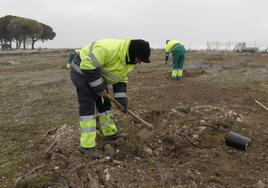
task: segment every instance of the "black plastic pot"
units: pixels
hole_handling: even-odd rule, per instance
[[[232,131],[231,131],[226,135],[225,140],[226,145],[228,145],[228,146],[242,150],[246,150],[249,148],[247,147],[251,145],[251,139],[248,138]]]

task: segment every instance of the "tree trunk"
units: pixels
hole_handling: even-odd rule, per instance
[[[18,46],[19,50],[21,48],[22,40],[19,40]]]
[[[12,40],[9,41],[10,50],[12,50]]]
[[[31,44],[32,48],[33,49],[34,49],[34,45],[36,41],[33,39],[32,40],[32,46]]]
[[[16,49],[19,49],[20,48],[20,44],[19,40],[16,40]]]
[[[23,48],[25,51],[26,47],[26,39],[23,39]]]
[[[4,47],[3,42],[4,41],[0,40],[0,45],[2,49],[2,51],[4,51]]]

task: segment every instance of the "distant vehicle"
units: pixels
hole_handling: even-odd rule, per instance
[[[246,43],[244,42],[240,42],[242,43],[237,43],[234,48],[233,51],[236,52],[249,52],[254,53],[258,51],[260,49],[257,47],[250,47],[246,46]]]

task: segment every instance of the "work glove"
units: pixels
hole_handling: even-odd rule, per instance
[[[94,70],[91,71],[91,72],[89,84],[92,89],[96,94],[100,96],[104,96],[107,92],[107,85],[104,81],[102,77],[97,74],[98,72]],[[87,72],[89,72],[88,70]],[[93,75],[95,76],[92,76]]]
[[[102,83],[98,89],[100,90],[96,90],[96,87],[95,90],[97,91],[94,91],[98,94],[97,95],[102,97],[106,95],[108,92],[108,86],[104,81],[103,84]]]
[[[99,96],[103,96],[107,93],[107,89],[108,89],[106,84],[105,83],[104,81],[103,83],[102,83],[96,87],[91,87],[94,92]]]
[[[93,91],[99,96],[103,96],[107,93],[107,89],[108,89],[106,84],[105,83],[104,81],[102,84],[97,87],[92,87]]]
[[[126,113],[128,109],[127,110],[128,104],[128,98],[124,97],[120,98],[122,97],[118,98],[114,98],[125,108],[121,109],[122,111],[122,112]]]
[[[115,99],[125,108],[121,110],[124,112],[127,112],[128,99],[127,96],[127,84],[122,82],[120,82],[118,83],[113,85],[113,90]]]
[[[97,92],[96,92],[98,96],[105,96],[107,94],[107,90],[105,88],[105,90]]]
[[[165,52],[165,59],[164,57],[165,64],[168,64],[169,57],[169,53],[167,52]]]

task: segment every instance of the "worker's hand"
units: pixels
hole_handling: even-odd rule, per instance
[[[119,82],[119,83],[113,85],[113,88],[114,96],[118,103],[119,102],[123,107],[124,108],[120,110],[123,112],[127,112],[128,99],[127,96],[127,84],[123,82]]]
[[[98,92],[97,91],[97,95],[101,96],[105,96],[107,94],[107,90],[105,88],[105,90]]]
[[[100,79],[94,80],[94,81],[89,83],[90,85],[90,86],[95,93],[99,96],[104,96],[108,91],[108,87],[106,83],[104,81],[102,77],[98,78]]]
[[[122,112],[126,113],[127,111],[128,102],[128,98],[124,97],[119,97],[121,98],[116,98],[116,100],[125,108],[121,109],[122,111]]]

